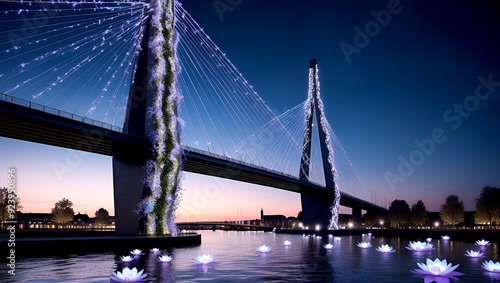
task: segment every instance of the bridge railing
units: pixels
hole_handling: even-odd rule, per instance
[[[22,106],[28,108],[46,113],[57,116],[81,122],[106,129],[111,131],[118,132],[137,137],[143,138],[143,135],[130,131],[126,131],[121,127],[99,121],[57,109],[43,105],[23,99],[14,97],[1,93],[0,94],[0,101],[4,101],[10,103]]]
[[[200,154],[207,155],[216,158],[225,160],[234,163],[254,168],[279,175],[285,176],[296,180],[300,180],[298,177],[288,173],[286,173],[271,169],[258,165],[253,164],[239,160],[234,159],[223,155],[221,155],[206,151],[187,146],[184,145],[183,148],[190,151],[196,152]],[[306,181],[309,183],[316,185],[320,187],[324,188],[326,187],[318,183],[311,181]]]

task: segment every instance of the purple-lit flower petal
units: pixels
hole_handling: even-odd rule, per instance
[[[160,256],[158,257],[160,262],[170,262],[173,258],[171,256],[165,255]]]
[[[484,255],[484,253],[480,251],[467,250],[465,255],[469,257],[480,257]]]
[[[120,259],[122,262],[129,262],[131,261],[136,257],[128,255],[126,256],[121,256]]]
[[[271,251],[272,248],[270,246],[264,245],[259,246],[257,249],[259,252],[263,252],[265,253]]]
[[[333,245],[329,243],[322,246],[326,249],[333,249]]]
[[[417,263],[420,269],[418,269],[412,270],[413,273],[418,274],[426,274],[436,276],[445,276],[450,275],[448,274],[455,275],[460,275],[461,273],[456,272],[453,274],[451,274],[459,265],[458,264],[454,266],[452,266],[451,262],[449,265],[446,260],[447,259],[442,260],[442,261],[437,258],[433,261],[431,259],[427,259],[426,264],[422,263]]]
[[[476,241],[475,245],[483,246],[490,245],[489,241],[487,241],[483,239],[481,240]]]
[[[135,267],[132,269],[128,269],[130,268],[126,267],[121,271],[113,272],[111,276],[111,280],[118,282],[138,282],[142,281],[146,276],[147,278],[147,274],[143,274],[144,270],[138,271]]]
[[[487,271],[490,272],[496,272],[494,273],[500,272],[500,262],[494,262],[490,260],[491,261],[484,261],[482,265],[482,268]]]
[[[215,261],[215,257],[212,255],[204,254],[202,255],[198,255],[197,258],[194,259],[195,262],[201,264],[207,264],[212,262]]]
[[[413,242],[411,240],[406,248],[409,250],[416,251],[426,251],[431,250],[433,249],[433,245],[429,243],[417,241],[418,242]]]
[[[359,242],[361,243],[357,243],[357,246],[361,248],[368,248],[372,247],[372,244],[369,242]]]
[[[131,254],[136,255],[142,255],[143,253],[142,254],[142,250],[139,249],[135,249],[131,251]]]
[[[380,252],[389,253],[395,252],[395,249],[391,246],[387,245],[389,244],[384,245],[384,244],[380,246],[375,249]]]

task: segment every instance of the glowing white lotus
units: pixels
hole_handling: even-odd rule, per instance
[[[126,256],[121,256],[120,259],[122,262],[128,262],[132,261],[135,257],[128,255]]]
[[[326,249],[332,249],[333,247],[333,245],[329,243],[322,246]]]
[[[484,261],[481,267],[487,271],[492,272],[500,272],[500,262],[494,262],[490,260],[491,261]]]
[[[260,253],[261,252],[265,253],[271,251],[272,248],[270,246],[264,245],[259,246],[257,249]]]
[[[431,242],[432,240],[432,238],[427,238],[426,240],[427,242]]]
[[[441,237],[443,240],[450,240],[450,237],[446,235],[445,235]]]
[[[138,282],[142,281],[146,276],[147,278],[147,274],[143,274],[144,270],[138,271],[135,267],[132,269],[128,269],[130,268],[126,267],[121,271],[113,272],[111,276],[111,280],[118,282]]]
[[[357,246],[361,248],[368,248],[372,247],[372,244],[369,242],[359,242],[361,243],[357,243]]]
[[[407,247],[405,247],[409,250],[416,251],[426,251],[431,250],[433,249],[433,245],[431,243],[421,242],[420,241],[414,242],[410,241]]]
[[[138,249],[135,249],[130,252],[130,253],[134,255],[142,255],[142,250]]]
[[[341,237],[334,237],[335,242],[336,241],[340,241],[341,239]]]
[[[451,273],[460,265],[458,264],[454,266],[453,267],[451,263],[448,264],[446,260],[447,259],[445,259],[441,261],[437,258],[433,262],[431,259],[427,259],[426,264],[422,263],[417,263],[417,265],[421,268],[419,269],[412,270],[413,273],[421,275],[425,275],[442,276],[447,277],[447,275],[452,275],[452,274]],[[460,274],[456,271],[453,275],[458,275]]]
[[[158,257],[160,262],[169,262],[174,258],[172,257],[167,255],[163,255]]]
[[[194,261],[200,264],[208,264],[214,261],[215,261],[215,257],[212,255],[204,254],[202,255],[198,255],[197,258],[194,259]]]
[[[150,250],[154,253],[160,252],[159,251],[159,249],[158,248],[154,248]]]
[[[288,246],[292,244],[292,242],[288,240],[286,240],[282,243],[286,246]]]
[[[389,253],[395,252],[395,250],[391,245],[390,247],[387,243],[386,245],[382,244],[384,245],[378,246],[376,250],[380,252]]]
[[[483,256],[484,253],[480,251],[467,250],[465,255],[469,257],[479,257]]]
[[[489,241],[487,241],[483,239],[481,240],[476,241],[475,245],[486,246],[486,245],[490,245]]]

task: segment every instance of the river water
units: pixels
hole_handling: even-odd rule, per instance
[[[410,270],[418,268],[416,262],[425,262],[427,258],[433,259],[445,259],[455,265],[461,265],[455,270],[465,274],[457,277],[463,282],[500,282],[500,274],[488,273],[481,269],[481,263],[485,260],[499,261],[499,247],[497,243],[483,247],[460,241],[433,239],[435,250],[424,252],[413,252],[406,249],[408,239],[364,236],[343,236],[338,240],[326,237],[318,238],[260,232],[202,231],[202,242],[201,246],[163,249],[157,255],[148,250],[137,259],[129,263],[119,262],[119,256],[126,255],[129,250],[142,247],[123,247],[123,250],[112,252],[84,254],[74,254],[36,258],[19,259],[16,265],[16,276],[8,275],[5,264],[1,267],[0,282],[110,282],[110,273],[125,267],[144,269],[148,276],[144,282],[281,282],[425,282],[423,277],[415,278]],[[199,254],[210,254],[216,256],[216,262],[206,265],[196,264],[193,260]],[[374,249],[381,244],[390,244],[396,249],[395,253],[380,253]],[[480,258],[470,258],[465,256],[466,250],[482,250],[486,256]],[[170,263],[161,263],[156,260],[159,254],[167,254],[174,258]],[[374,246],[365,250],[355,244],[362,241],[369,241]],[[264,244],[273,247],[269,253],[258,252],[257,247]],[[329,251],[322,246],[327,243],[331,243],[335,246]],[[293,242],[289,247],[282,244],[286,240]]]

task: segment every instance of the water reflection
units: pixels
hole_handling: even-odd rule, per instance
[[[178,248],[158,247],[161,252],[155,253],[144,247],[126,247],[111,253],[78,254],[40,258],[19,259],[16,266],[16,278],[8,277],[4,263],[0,267],[0,282],[109,282],[110,274],[114,271],[130,268],[144,269],[148,276],[145,282],[188,282],[206,280],[232,282],[263,282],[267,281],[324,282],[420,282],[426,277],[415,278],[410,270],[416,267],[416,262],[425,262],[427,258],[441,258],[460,265],[459,271],[466,274],[458,278],[464,282],[479,282],[499,280],[498,274],[484,271],[480,266],[484,260],[499,261],[497,243],[481,248],[485,258],[470,258],[464,255],[467,250],[479,250],[479,246],[474,245],[475,242],[463,242],[451,240],[443,244],[441,239],[436,241],[436,249],[425,252],[413,252],[403,248],[410,242],[403,238],[370,238],[358,236],[342,236],[340,241],[330,237],[320,238],[259,232],[242,232],[202,231],[202,246]],[[362,249],[355,244],[364,240],[376,247],[383,244],[392,246],[396,249],[396,253],[379,253],[374,248]],[[193,259],[202,254],[217,256],[217,262],[205,266],[194,263]],[[144,254],[129,262],[121,262],[120,257],[129,254],[133,248],[142,249]],[[270,253],[262,253],[255,250],[257,246],[264,244],[274,247]],[[168,255],[174,257],[170,263],[163,263],[158,260],[159,255]],[[283,244],[286,239],[294,243],[288,247]],[[334,248],[327,250],[322,246],[330,243]]]

